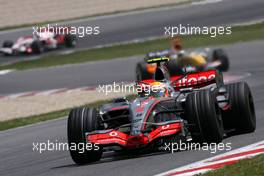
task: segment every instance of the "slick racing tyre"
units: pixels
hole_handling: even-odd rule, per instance
[[[185,115],[185,119],[186,119],[189,125],[189,130],[194,141],[197,142],[204,143],[202,142],[209,143],[218,143],[222,141],[224,132],[222,120],[220,110],[218,106],[216,98],[214,95],[214,93],[209,90],[203,90],[195,92],[194,92],[188,95],[186,99]]]
[[[75,47],[77,43],[76,38],[76,37],[77,36],[73,35],[67,34],[69,35],[65,35],[65,46],[68,47]]]
[[[11,48],[13,46],[13,42],[8,40],[6,41],[4,41],[2,47],[5,48]]]
[[[237,82],[239,83],[235,83],[226,85],[227,92],[229,97],[230,103],[231,106],[229,110],[225,111],[223,111],[223,117],[224,125],[228,127],[235,128],[238,133],[245,133],[254,132],[256,128],[256,117],[255,112],[254,103],[251,91],[247,83],[243,82]]]
[[[38,54],[40,54],[44,52],[44,47],[42,43],[40,42],[42,41],[37,40],[33,41],[33,43],[31,45],[31,46],[33,53]]]
[[[138,82],[144,80],[148,79],[152,79],[153,77],[153,73],[149,73],[148,69],[147,71],[147,65],[146,67],[147,63],[143,61],[138,63],[137,62],[136,71],[136,79]]]
[[[96,109],[92,108],[76,108],[71,111],[68,118],[68,140],[69,146],[74,145],[78,146],[79,145],[86,145],[86,138],[85,134],[86,132],[90,132],[96,130],[98,126],[98,113]],[[99,146],[96,151],[95,147],[91,150],[86,150],[88,149],[84,148],[81,150],[77,148],[75,149],[77,150],[70,150],[70,153],[73,160],[76,164],[80,165],[100,160],[100,159],[102,155],[102,148]]]
[[[213,52],[213,61],[220,61],[221,64],[215,68],[218,70],[221,71],[228,71],[229,69],[229,59],[227,55],[224,50],[220,49],[215,49]]]

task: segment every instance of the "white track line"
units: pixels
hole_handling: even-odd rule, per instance
[[[202,5],[216,3],[222,2],[224,0],[206,0],[204,1],[192,2],[191,5]]]
[[[208,172],[208,171],[219,168],[225,165],[227,165],[238,162],[240,160],[253,157],[254,156],[264,153],[264,140],[259,142],[228,152],[203,160],[193,163],[174,169],[161,173],[155,176],[191,176],[200,173]]]
[[[4,75],[9,73],[15,70],[11,70],[9,69],[7,70],[0,70],[0,75]]]
[[[35,96],[40,95],[44,95],[44,96],[62,93],[69,93],[75,91],[91,91],[98,90],[99,87],[97,86],[86,86],[88,87],[71,88],[73,89],[66,88],[50,89],[52,90],[36,91],[24,92],[7,95],[0,95],[0,101],[6,99],[13,99],[23,97]],[[251,74],[246,72],[247,73],[239,74],[241,75],[235,74],[233,76],[232,72],[231,74],[227,73],[224,73],[224,82],[227,83],[231,83],[235,81],[239,81],[245,79],[250,76],[251,76]],[[129,86],[134,85],[134,82],[118,82],[120,83],[116,83],[116,85],[120,85]]]

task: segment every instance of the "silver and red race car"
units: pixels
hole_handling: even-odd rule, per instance
[[[68,140],[69,146],[86,146],[83,151],[79,147],[70,148],[70,153],[74,162],[78,164],[84,164],[100,160],[104,151],[115,150],[119,150],[128,152],[148,150],[149,151],[163,148],[166,143],[171,143],[186,142],[190,139],[195,142],[200,143],[218,143],[222,141],[224,136],[230,135],[234,132],[239,133],[243,133],[254,132],[256,127],[256,119],[253,98],[248,84],[244,82],[240,82],[224,85],[221,72],[214,70],[208,70],[196,72],[187,71],[178,75],[170,76],[169,73],[163,63],[168,62],[169,58],[163,57],[146,60],[149,64],[156,63],[157,67],[153,78],[139,81],[137,85],[138,97],[131,101],[124,98],[115,99],[112,103],[104,104],[98,108],[86,107],[76,108],[71,111],[68,118]]]
[[[49,50],[56,49],[63,46],[70,47],[75,47],[77,42],[76,40],[76,36],[68,33],[67,34],[68,28],[65,27],[61,29],[63,30],[58,30],[56,34],[54,31],[52,31],[44,28],[38,31],[36,34],[32,35],[25,36],[18,38],[15,42],[11,41],[8,40],[3,42],[2,47],[1,49],[0,47],[0,53],[3,53],[4,55],[8,55],[29,54],[39,54],[47,50]]]

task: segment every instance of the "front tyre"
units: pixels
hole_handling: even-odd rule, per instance
[[[34,41],[33,42],[31,45],[32,51],[34,54],[40,54],[44,52],[44,47],[41,41],[37,40],[36,40]]]
[[[79,146],[81,145],[86,146],[86,144],[87,146],[85,133],[93,131],[97,129],[98,127],[98,113],[96,109],[92,108],[76,108],[72,110],[71,111],[68,118],[68,140],[69,146]],[[100,159],[102,155],[102,148],[99,146],[97,146],[97,151],[95,146],[94,148],[94,145],[92,150],[87,150],[86,148],[82,148],[81,150],[77,147],[76,148],[76,150],[70,150],[70,153],[73,160],[76,164],[81,165],[100,160]]]
[[[74,35],[69,34],[65,35],[65,46],[68,47],[75,47],[77,43],[77,39],[75,35]]]
[[[221,115],[217,102],[216,97],[215,97],[213,92],[208,89],[207,90],[203,90],[191,93],[186,97],[185,118],[189,125],[189,130],[194,141],[202,143],[204,142],[207,143],[218,143],[222,141],[223,139],[224,130],[223,129],[223,125]]]

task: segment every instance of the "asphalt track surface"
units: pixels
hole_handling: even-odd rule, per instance
[[[173,154],[169,153],[156,153],[134,156],[119,155],[109,152],[104,155],[101,161],[93,164],[82,166],[76,166],[71,159],[68,151],[47,151],[41,154],[36,151],[32,151],[33,146],[32,142],[44,142],[51,141],[66,142],[67,138],[66,133],[66,118],[57,120],[11,130],[0,133],[0,171],[1,175],[18,175],[22,176],[33,175],[90,175],[110,176],[123,175],[129,176],[140,175],[146,176],[156,174],[203,159],[214,156],[207,151],[186,151],[178,152]],[[232,73],[249,73],[252,75],[246,79],[252,90],[254,98],[257,117],[257,129],[255,133],[247,134],[226,138],[223,142],[231,142],[233,149],[247,145],[264,139],[264,111],[263,107],[264,99],[264,86],[263,51],[264,41],[255,42],[232,45],[226,48],[231,58],[231,65]],[[129,59],[125,61],[121,60],[113,61],[128,66],[127,73],[121,74],[117,79],[130,79],[133,71],[132,67],[133,59]],[[129,66],[126,64],[129,60]],[[221,153],[220,150],[217,154]]]
[[[93,18],[75,21],[68,23],[68,25],[75,26],[99,26],[101,31],[100,35],[94,36],[88,36],[83,38],[79,38],[77,49],[91,47],[119,42],[129,41],[135,39],[139,39],[156,36],[163,36],[165,31],[164,26],[177,26],[180,24],[194,26],[205,26],[224,25],[259,20],[264,18],[264,0],[225,0],[216,3],[211,3],[203,5],[187,5],[175,7],[170,9],[166,8],[162,10],[146,11],[134,13],[130,13],[129,15],[123,14],[106,16],[106,17]],[[32,28],[25,28],[27,29],[0,32],[0,42],[7,40],[14,40],[21,36],[32,34]],[[23,60],[37,57],[8,57],[0,56],[0,63],[12,62],[19,60]]]
[[[141,175],[152,175],[194,162],[203,159],[214,156],[207,151],[185,151],[172,154],[168,153],[154,153],[145,155],[131,156],[113,154],[108,152],[103,157],[101,161],[93,164],[82,166],[77,166],[72,162],[68,151],[47,151],[41,154],[36,151],[32,151],[32,143],[52,141],[66,142],[67,138],[66,133],[66,119],[60,119],[34,125],[1,132],[0,133],[0,175],[26,175],[96,175],[107,176],[124,175],[128,176]],[[45,71],[41,69],[37,70],[9,73],[9,74],[0,76],[0,92],[6,94],[33,90],[37,90],[71,86],[76,87],[87,85],[92,85],[110,83],[113,81],[126,81],[134,79],[134,68],[136,61],[141,59],[130,58],[126,60],[122,59],[102,62],[54,68],[50,68]],[[126,21],[129,26],[121,25],[118,32],[114,28],[118,27],[119,21],[113,21],[112,28],[106,36],[110,38],[98,39],[92,39],[91,44],[101,44],[102,40],[112,42],[115,40],[119,41],[131,39],[135,37],[141,37],[152,36],[160,33],[157,23],[165,25],[170,23],[169,22],[178,23],[180,19],[192,24],[216,24],[241,22],[256,19],[263,16],[263,1],[259,0],[247,1],[228,0],[218,4],[212,4],[204,6],[190,7],[185,8],[193,8],[191,12],[187,9],[167,12],[157,12],[166,14],[152,18],[154,14],[146,15],[142,15],[145,19],[137,17],[138,23],[133,22],[132,17],[117,17]],[[231,142],[233,149],[241,147],[264,139],[264,112],[263,108],[264,98],[264,68],[263,53],[264,41],[224,46],[230,56],[232,73],[237,74],[249,73],[252,75],[246,79],[252,90],[254,98],[257,117],[257,129],[255,133],[240,135],[227,138],[223,142]],[[167,23],[163,22],[158,22],[162,17],[168,19]],[[141,31],[137,31],[136,27],[141,27],[144,26]],[[144,24],[148,23],[147,18],[151,19],[148,26]],[[128,33],[120,35],[120,32],[124,31]],[[5,35],[14,35],[19,33],[11,33]],[[179,18],[175,19],[174,12]],[[180,14],[183,15],[187,13],[184,19]],[[83,46],[81,40],[79,46]],[[128,32],[124,29],[130,29]],[[86,43],[83,47],[87,47]]]
[[[66,66],[32,70],[12,72],[5,75],[0,75],[0,95],[14,94],[15,93],[33,91],[38,91],[61,88],[65,88],[69,89],[81,87],[86,86],[103,85],[108,84],[113,84],[113,82],[131,81],[135,81],[135,66],[137,62],[142,60],[143,56],[135,56],[137,57],[123,58],[105,61],[101,61],[81,64],[70,65],[66,65]],[[256,41],[258,42],[242,43],[240,44],[230,45],[223,47],[227,52],[231,59],[231,74],[239,75],[241,73],[233,68],[233,67],[237,60],[232,60],[238,58],[246,56],[250,62],[252,61],[251,54],[256,55],[256,59],[259,59],[263,52],[264,42],[262,41]]]

